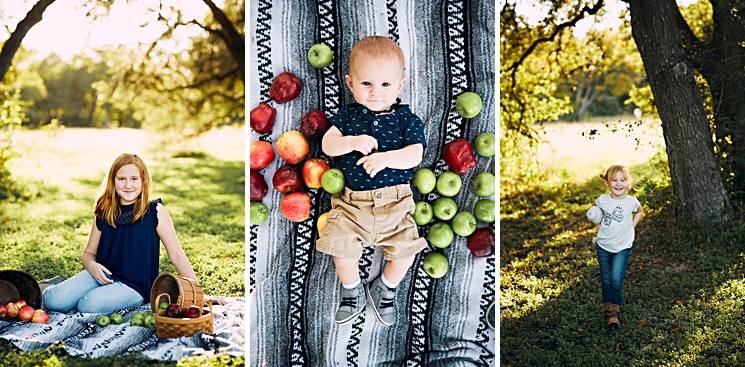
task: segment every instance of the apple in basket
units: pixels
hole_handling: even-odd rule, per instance
[[[196,318],[200,317],[202,313],[200,308],[196,306],[190,306],[184,313],[186,317],[191,318]]]
[[[0,304],[0,317],[5,318],[7,313],[7,311],[5,307],[5,305]]]
[[[183,317],[183,312],[184,312],[181,306],[177,304],[170,304],[166,310],[166,314],[168,317],[177,318]]]
[[[32,323],[35,323],[48,324],[50,319],[49,315],[44,311],[40,309],[38,309],[33,312],[32,320],[31,318]]]
[[[18,318],[22,321],[28,322],[32,319],[33,313],[35,310],[30,306],[24,305],[26,306],[21,307],[18,312]]]
[[[19,300],[15,301],[16,307],[20,310],[22,307],[27,305],[26,301],[25,301],[21,299],[17,299]]]

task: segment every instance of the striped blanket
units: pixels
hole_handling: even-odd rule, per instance
[[[495,297],[495,258],[473,258],[466,246],[466,239],[458,236],[448,248],[436,249],[431,246],[418,255],[414,264],[398,287],[396,300],[397,320],[393,326],[383,327],[376,320],[369,306],[352,324],[340,326],[332,321],[340,299],[340,286],[331,257],[315,250],[317,216],[330,210],[330,195],[321,189],[305,189],[311,198],[311,217],[301,223],[293,223],[284,218],[279,211],[280,193],[271,188],[272,175],[283,163],[279,158],[261,172],[271,189],[263,201],[270,209],[268,221],[250,227],[249,256],[249,301],[250,366],[494,366],[495,332],[485,323],[484,314]],[[443,145],[461,137],[473,142],[478,133],[495,131],[495,2],[482,0],[379,0],[357,1],[325,0],[251,0],[250,15],[249,109],[269,100],[269,88],[275,75],[288,70],[304,81],[303,90],[295,100],[281,105],[272,103],[277,109],[276,122],[272,131],[262,135],[252,131],[249,140],[276,141],[284,131],[299,130],[302,118],[309,110],[320,110],[330,116],[354,99],[344,84],[349,51],[358,40],[370,35],[385,35],[399,43],[405,54],[405,75],[407,81],[399,97],[424,121],[428,144],[420,167],[430,168],[438,175],[448,168],[441,156]],[[493,170],[495,159],[478,157],[476,167],[462,177],[464,186],[455,199],[460,210],[471,210],[477,199],[469,183],[475,174]],[[465,119],[451,112],[458,94],[471,90],[481,96],[484,104],[482,112],[473,119]],[[444,254],[451,265],[448,273],[440,279],[430,278],[422,268],[423,255],[436,250]],[[382,249],[368,247],[359,261],[362,281],[370,281],[381,272]],[[326,68],[314,69],[305,56],[314,43],[324,43],[332,49],[335,60]],[[334,166],[335,160],[324,155],[318,141],[312,141],[309,157],[322,157]],[[415,191],[415,200],[435,201],[436,193],[422,195]],[[420,234],[426,236],[426,227],[420,227]]]
[[[190,337],[172,338],[164,339],[158,338],[154,329],[129,325],[131,314],[150,310],[150,304],[118,311],[124,316],[124,322],[118,325],[98,326],[96,321],[101,314],[80,313],[75,310],[68,313],[49,312],[50,320],[48,324],[36,324],[19,321],[12,322],[0,320],[0,338],[7,339],[24,351],[34,351],[61,344],[68,353],[73,356],[91,358],[126,354],[133,352],[140,352],[150,358],[160,360],[178,360],[186,356],[201,355],[209,356],[216,353],[225,352],[236,356],[245,354],[245,298],[225,298],[227,305],[213,305],[213,333],[199,332]]]

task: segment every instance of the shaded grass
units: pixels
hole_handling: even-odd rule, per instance
[[[540,183],[512,192],[503,192],[500,205],[501,284],[500,359],[503,366],[732,366],[745,365],[743,302],[745,298],[745,221],[739,217],[726,226],[706,227],[697,223],[686,223],[677,218],[672,207],[672,190],[659,161],[631,167],[637,178],[643,178],[636,194],[645,209],[645,217],[636,229],[637,236],[624,279],[624,296],[626,303],[621,309],[622,326],[616,331],[606,328],[601,302],[599,273],[595,250],[591,240],[597,230],[583,216],[591,202],[605,190],[600,179],[572,183],[569,178]]]
[[[245,297],[245,164],[241,161],[222,161],[207,155],[190,154],[193,158],[176,158],[164,157],[147,162],[154,182],[153,198],[160,197],[173,219],[177,235],[199,279],[205,295]],[[8,201],[0,203],[0,269],[21,269],[40,279],[61,275],[68,278],[83,270],[79,258],[87,242],[93,223],[93,204],[99,184],[105,173],[105,169],[81,177],[69,177],[61,182],[50,180],[28,182],[29,189],[39,193],[31,200]],[[0,345],[0,365],[46,365],[35,361],[47,360],[49,352],[20,353],[13,347]],[[157,362],[131,356],[105,358],[91,364],[83,359],[70,358],[65,365],[177,365],[176,362]],[[195,359],[193,364],[189,358],[179,361],[179,365],[244,365],[243,358],[232,359],[218,356],[208,361]],[[176,272],[161,244],[160,272]]]

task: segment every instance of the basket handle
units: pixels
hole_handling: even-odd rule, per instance
[[[169,294],[167,293],[160,293],[156,298],[156,310],[160,303],[160,298],[165,295],[168,299],[168,303],[171,304],[171,299]]]
[[[188,281],[190,285],[193,295],[192,299],[196,304],[196,288],[194,284],[192,279],[183,277],[182,278]]]

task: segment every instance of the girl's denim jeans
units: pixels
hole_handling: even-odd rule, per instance
[[[122,309],[140,306],[144,301],[141,295],[133,289],[118,281],[103,286],[98,283],[86,269],[59,284],[47,287],[42,294],[43,305],[48,310],[62,312],[67,312],[75,308],[82,313],[109,313]]]
[[[602,303],[608,302],[615,305],[620,305],[624,304],[623,295],[623,277],[632,248],[628,248],[617,253],[612,253],[605,250],[598,246],[597,249],[597,255],[599,264],[601,280],[602,296]]]

